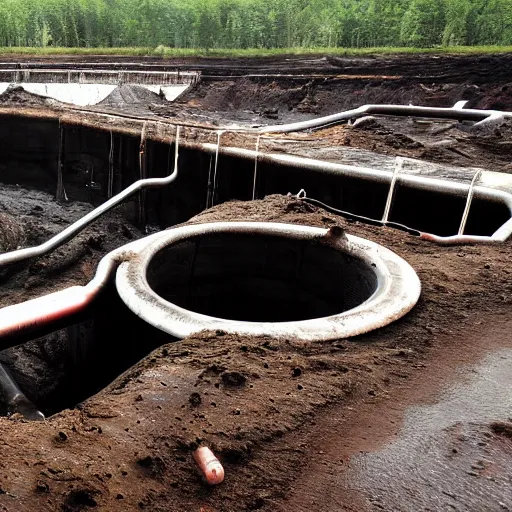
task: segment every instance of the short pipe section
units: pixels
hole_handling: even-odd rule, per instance
[[[410,265],[393,252],[371,241],[343,233],[340,228],[327,229],[276,223],[226,222],[184,226],[163,232],[144,243],[139,241],[137,256],[121,264],[116,275],[116,285],[121,298],[132,311],[151,325],[175,337],[184,338],[205,329],[215,329],[238,334],[288,337],[299,342],[332,340],[359,335],[384,326],[402,317],[414,307],[420,295],[421,285],[417,275]]]

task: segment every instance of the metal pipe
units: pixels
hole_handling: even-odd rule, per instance
[[[380,183],[390,183],[393,173],[389,171],[317,160],[298,156],[267,153],[258,152],[258,163],[264,162],[282,166],[287,166],[330,174],[366,179]],[[439,178],[425,177],[420,175],[406,174],[400,174],[400,183],[408,185],[419,190],[434,190],[448,195],[467,196],[468,184]],[[497,190],[481,185],[475,185],[474,194],[483,199],[505,202],[512,214],[512,193],[502,190]],[[257,153],[253,150],[230,147],[220,147],[220,153],[231,156],[249,159],[254,159]],[[212,153],[216,153],[217,144],[204,143],[195,145],[198,149]]]
[[[464,235],[464,233],[469,215],[474,194],[474,190],[476,183],[481,177],[482,171],[478,170],[475,174],[473,178],[469,187],[467,199],[465,209],[462,216],[461,223],[459,228],[458,235]]]
[[[34,421],[41,421],[45,419],[44,414],[26,397],[12,377],[2,364],[0,364],[0,388],[3,399],[7,407],[7,411],[8,415],[19,413],[27,419]]]
[[[162,187],[171,184],[178,176],[178,165],[180,128],[179,124],[176,128],[175,153],[175,166],[173,172],[168,176],[164,178],[152,178],[139,180],[86,215],[74,223],[69,226],[64,230],[39,246],[21,249],[0,255],[0,267],[19,262],[32,258],[42,256],[62,245],[80,232],[102,215],[121,203],[136,192],[145,188]]]
[[[502,226],[491,236],[463,235],[456,235],[445,237],[427,233],[421,233],[419,238],[443,245],[455,245],[470,244],[489,243],[504,242],[512,236],[512,218]]]
[[[384,212],[382,219],[382,223],[387,223],[391,209],[392,204],[394,196],[395,188],[399,175],[403,168],[404,160],[402,157],[397,157],[396,160],[393,175],[390,186]]]
[[[336,124],[353,119],[369,115],[402,116],[462,120],[475,121],[479,124],[500,119],[508,119],[512,118],[512,112],[491,110],[468,109],[460,108],[461,103],[459,101],[454,107],[450,108],[427,107],[408,105],[410,106],[389,104],[390,105],[374,104],[365,105],[355,109],[323,117],[301,122],[282,125],[278,125],[263,127],[256,130],[260,133],[284,133],[319,128],[327,125]]]
[[[74,286],[34,299],[0,309],[0,338],[11,337],[29,331],[38,329],[82,311],[90,305],[107,284],[111,275],[120,264],[133,258],[141,248],[163,234],[159,232],[147,237],[140,239],[114,250],[103,257],[99,264],[94,278],[85,286]],[[0,346],[0,350],[4,350],[12,345],[4,341]]]

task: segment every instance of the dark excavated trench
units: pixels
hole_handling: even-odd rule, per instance
[[[195,243],[176,246],[159,253],[149,270],[148,280],[159,294],[177,304],[211,316],[252,321],[292,321],[338,313],[351,308],[367,299],[375,289],[375,279],[358,260],[340,258],[325,247],[313,246],[306,248],[298,242],[267,240],[257,244],[248,237],[240,239],[220,234]],[[139,167],[140,137],[97,129],[82,125],[62,124],[53,119],[39,119],[10,116],[0,126],[0,174],[2,183],[48,192],[70,202],[83,201],[98,205],[142,177],[166,177],[172,170],[174,146],[147,139],[144,176]],[[9,369],[24,392],[47,415],[75,405],[102,388],[157,347],[174,339],[148,325],[131,313],[118,297],[114,285],[110,284],[91,309],[53,333],[32,333],[47,371],[44,379],[35,380],[13,363]],[[205,209],[209,192],[215,205],[231,200],[251,200],[253,195],[254,160],[219,154],[216,190],[209,190],[213,154],[183,145],[179,152],[180,173],[170,187],[145,191],[118,208],[127,222],[137,226],[162,229],[184,222]],[[308,195],[338,209],[374,219],[383,217],[390,184],[351,176],[316,171],[262,161],[258,166],[256,197],[307,190]],[[440,235],[456,235],[466,203],[466,197],[398,184],[389,220],[415,229]],[[475,197],[467,223],[466,234],[491,235],[511,217],[506,204]],[[184,268],[190,269],[193,259],[195,275],[181,274]],[[339,279],[333,278],[333,268],[338,268]],[[337,293],[342,284],[347,293]],[[170,268],[168,261],[180,263]]]

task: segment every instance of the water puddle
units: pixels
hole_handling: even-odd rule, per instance
[[[409,511],[429,510],[486,511],[512,510],[512,440],[495,432],[492,427],[493,422],[506,421],[512,417],[512,349],[503,349],[488,356],[478,365],[460,370],[459,381],[441,394],[433,404],[412,406],[406,411],[402,428],[395,440],[376,452],[361,454],[351,459],[350,468],[345,475],[346,485],[366,495],[370,510]]]

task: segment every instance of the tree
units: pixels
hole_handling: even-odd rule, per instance
[[[406,12],[405,12],[401,26],[401,37],[402,43],[408,46],[419,47],[429,47],[441,44],[445,21],[445,12],[443,0],[412,0]]]

